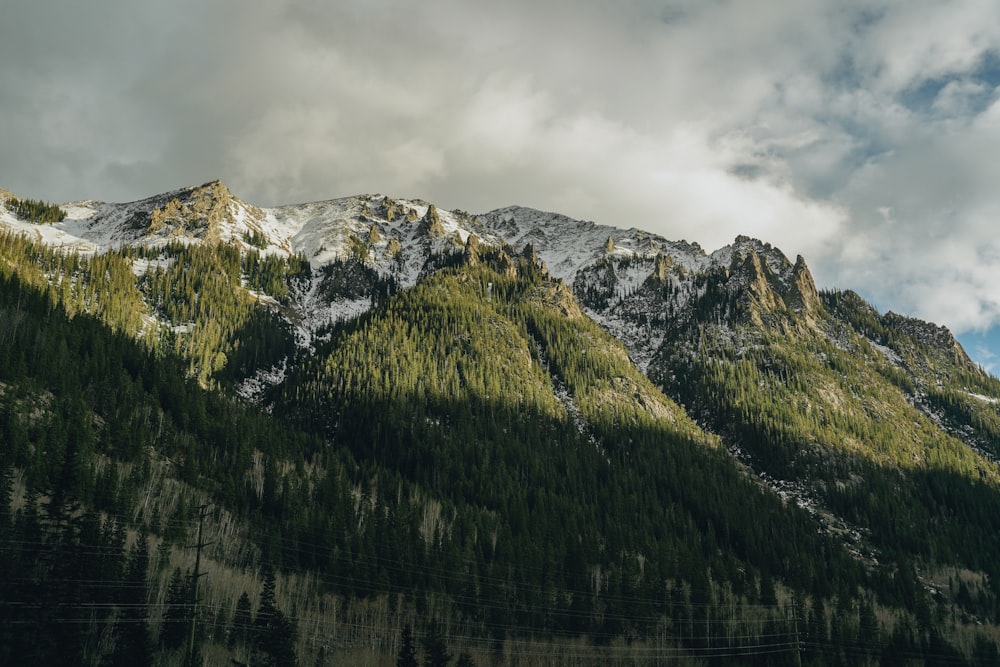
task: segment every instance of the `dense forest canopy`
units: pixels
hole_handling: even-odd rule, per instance
[[[658,664],[664,660],[748,664],[944,663],[997,664],[999,497],[996,457],[1000,418],[994,404],[968,396],[1000,396],[998,381],[950,360],[912,325],[878,314],[848,293],[772,295],[763,263],[740,265],[760,273],[749,294],[730,285],[738,270],[699,275],[690,309],[640,321],[668,330],[646,377],[624,346],[587,316],[643,300],[661,304],[682,292],[667,266],[605,258],[587,287],[575,290],[551,276],[532,251],[467,243],[431,254],[411,289],[371,268],[367,246],[318,269],[303,256],[266,253],[267,239],[247,233],[246,244],[170,242],[88,255],[61,252],[0,233],[0,556],[9,575],[0,582],[0,663],[181,664],[193,653],[206,664],[406,664],[420,656],[439,664]],[[368,299],[371,307],[360,317],[331,321],[304,340],[294,309],[303,300]],[[635,289],[621,293],[601,282],[639,267],[655,272]],[[245,387],[268,373],[278,378],[248,403]]]

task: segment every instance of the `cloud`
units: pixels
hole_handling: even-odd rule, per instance
[[[750,3],[634,0],[611,4],[594,0],[512,0],[501,4],[461,0],[326,2],[303,0],[126,3],[122,0],[95,0],[82,6],[39,0],[6,7],[0,29],[0,88],[15,92],[0,99],[0,186],[31,196],[59,200],[87,197],[126,200],[219,176],[245,198],[266,205],[373,192],[419,197],[476,212],[515,202],[620,226],[638,226],[714,248],[741,234],[756,235],[808,260],[821,284],[855,288],[885,307],[919,315],[963,331],[999,324],[992,220],[996,220],[997,151],[1000,141],[1000,9],[991,1],[888,0]]]

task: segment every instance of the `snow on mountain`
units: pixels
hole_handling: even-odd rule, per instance
[[[336,261],[358,262],[403,288],[412,287],[425,272],[433,269],[433,256],[461,250],[472,235],[485,245],[508,245],[520,253],[529,243],[553,276],[570,284],[588,314],[625,343],[643,371],[662,342],[663,328],[654,324],[699,298],[705,288],[691,278],[710,270],[729,271],[753,256],[779,288],[787,289],[793,279],[793,266],[778,249],[745,236],[709,255],[695,243],[672,241],[636,228],[623,229],[523,207],[510,206],[476,216],[460,211],[445,211],[421,200],[395,199],[382,195],[365,195],[263,209],[239,199],[219,180],[198,186],[182,188],[129,203],[83,201],[64,204],[65,220],[52,224],[33,224],[19,219],[0,205],[0,227],[52,246],[84,254],[99,253],[124,246],[161,247],[169,243],[229,243],[265,254],[305,257],[313,268],[313,282],[291,299],[301,343],[308,345],[316,329],[330,322],[355,317],[369,308],[372,301],[360,294],[326,294],[318,288],[325,267]],[[165,260],[135,260],[136,275]]]
[[[101,245],[84,237],[82,222],[92,216],[94,211],[83,203],[64,205],[63,209],[73,216],[60,223],[52,224],[36,224],[20,220],[0,201],[0,228],[27,237],[51,247],[88,254],[99,252],[103,249]]]
[[[560,214],[543,212],[533,209],[513,206],[499,209],[477,217],[486,228],[518,250],[530,242],[552,274],[572,284],[579,270],[607,256],[619,259],[630,258],[654,259],[659,253],[671,257],[677,265],[690,272],[704,269],[709,259],[697,244],[669,241],[657,235],[633,228],[625,229],[572,219]],[[612,247],[608,248],[608,239],[612,240]]]
[[[305,256],[315,268],[338,259],[358,259],[385,275],[394,275],[403,287],[414,284],[429,254],[463,246],[471,234],[487,245],[508,244],[519,252],[529,242],[553,275],[572,285],[579,271],[603,259],[636,260],[636,268],[618,276],[623,289],[634,289],[648,276],[641,273],[660,254],[679,270],[691,273],[730,263],[732,254],[748,244],[770,250],[768,245],[741,236],[736,243],[707,255],[697,244],[671,241],[635,228],[623,229],[513,205],[476,216],[459,211],[441,210],[422,200],[393,199],[382,195],[362,195],[305,204],[260,208],[235,197],[222,182],[215,181],[196,187],[182,188],[133,202],[117,204],[89,200],[64,204],[65,220],[52,224],[35,224],[20,220],[0,206],[0,227],[32,237],[46,244],[90,255],[126,245],[156,247],[170,242],[193,243],[218,241],[256,248],[263,253]],[[775,274],[790,265],[777,251],[766,255]]]

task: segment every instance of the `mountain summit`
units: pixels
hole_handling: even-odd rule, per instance
[[[203,638],[221,660],[264,661],[262,638],[252,639],[241,594],[258,593],[267,619],[294,603],[302,633],[269,629],[319,664],[335,648],[361,660],[389,660],[404,626],[417,623],[430,636],[439,622],[452,628],[444,635],[484,661],[529,661],[536,655],[650,663],[664,657],[822,662],[830,655],[891,663],[904,655],[976,661],[1000,654],[993,643],[1000,592],[1000,381],[979,370],[946,329],[893,313],[882,314],[852,291],[818,290],[805,260],[745,235],[710,253],[692,243],[516,206],[476,215],[380,194],[269,208],[249,204],[215,181],[124,204],[84,201],[55,206],[0,193],[0,413],[10,446],[0,476],[18,538],[0,544],[24,576],[0,592],[0,601],[25,599],[28,579],[61,610],[84,598],[123,619],[126,607],[75,588],[56,601],[63,576],[54,564],[63,552],[117,580],[89,555],[125,549],[118,523],[159,543],[158,598],[188,599],[163,565],[183,561],[186,496],[217,504],[212,572],[226,574],[207,585],[216,616],[231,632]],[[109,618],[110,640],[74,635],[79,661],[98,662],[127,644],[124,624]],[[166,610],[151,612],[164,656],[180,645]],[[282,587],[266,576],[262,594],[249,582],[270,567],[279,569]],[[49,655],[44,645],[27,643],[16,655]],[[329,644],[316,627],[353,638]]]

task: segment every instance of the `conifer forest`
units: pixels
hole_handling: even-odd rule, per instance
[[[137,240],[85,253],[0,227],[0,665],[454,665],[751,665],[760,666],[933,665],[1000,666],[1000,381],[973,365],[947,333],[901,315],[880,313],[853,292],[815,289],[806,268],[749,239],[737,239],[728,264],[695,270],[669,260],[666,244],[633,256],[623,235],[591,248],[596,258],[569,280],[554,276],[531,244],[490,242],[491,220],[380,198],[358,203],[336,258],[317,261],[320,250],[281,250],[263,223],[230,236],[234,205],[219,183],[187,200],[160,201],[120,223]],[[66,214],[58,206],[14,198],[2,210],[19,224],[58,229]],[[302,304],[350,303],[356,310],[309,325]]]

